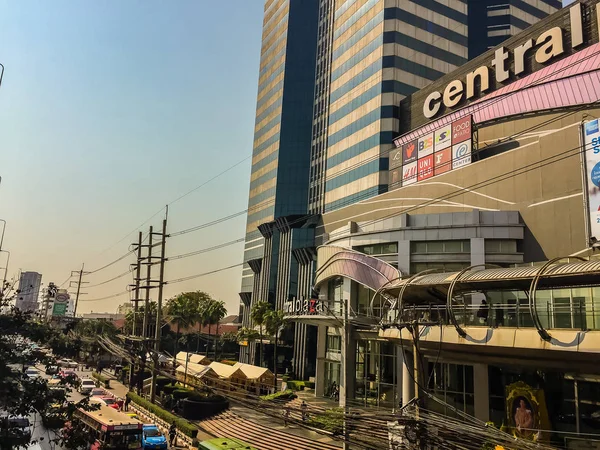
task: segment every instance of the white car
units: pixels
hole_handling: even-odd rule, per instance
[[[57,362],[60,367],[73,368],[78,368],[79,364],[75,361],[71,359],[65,358],[66,359],[62,359]]]
[[[25,372],[25,374],[28,378],[33,379],[35,379],[39,377],[40,375],[39,371],[33,367],[29,367]]]
[[[96,386],[94,381],[90,379],[83,379],[79,387],[79,392],[82,394],[90,394],[92,391]]]

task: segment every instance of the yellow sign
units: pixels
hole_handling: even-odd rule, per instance
[[[506,415],[509,431],[515,437],[537,441],[541,441],[546,440],[549,436],[545,435],[550,429],[550,424],[543,390],[539,389],[534,389],[522,381],[520,381],[506,387]]]

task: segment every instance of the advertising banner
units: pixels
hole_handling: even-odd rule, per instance
[[[422,158],[427,156],[433,154],[433,132],[423,137],[418,140],[418,158]]]
[[[585,164],[585,174],[587,194],[587,204],[589,223],[589,231],[588,242],[592,242],[595,239],[600,239],[600,123],[598,119],[583,123],[583,139],[585,146],[584,158]]]
[[[389,180],[389,184],[393,186],[396,186],[400,184],[402,180],[401,168],[396,168],[392,170],[390,170]]]
[[[389,168],[391,169],[402,166],[402,158],[403,150],[404,149],[400,148],[398,149],[394,149],[390,152],[389,157]]]
[[[436,152],[442,150],[451,146],[451,132],[452,128],[451,124],[439,129],[434,133],[435,137],[434,142],[435,150]]]
[[[66,313],[67,304],[65,303],[54,303],[53,308],[52,315],[55,316],[64,316]]]
[[[406,186],[415,183],[417,180],[417,163],[416,161],[403,166],[402,186]]]
[[[405,144],[402,148],[403,152],[403,164],[405,165],[416,161],[418,156],[417,147],[417,140]]]
[[[452,145],[458,144],[467,140],[471,140],[472,136],[472,125],[471,127],[472,117],[468,116],[463,118],[452,123]]]
[[[418,174],[417,181],[421,181],[432,177],[434,173],[434,155],[430,155],[423,158],[420,158],[417,162]]]
[[[466,165],[471,163],[471,141],[469,140],[453,146],[452,149],[452,170]]]
[[[434,174],[437,175],[450,171],[452,168],[452,148],[447,148],[434,154]]]

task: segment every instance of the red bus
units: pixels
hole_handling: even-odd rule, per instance
[[[107,406],[100,406],[100,409],[93,411],[86,411],[78,409],[75,414],[76,419],[89,431],[92,438],[94,438],[94,442],[90,447],[91,450],[97,449],[124,450],[137,450],[142,448],[142,428],[143,424],[139,421],[125,414]]]

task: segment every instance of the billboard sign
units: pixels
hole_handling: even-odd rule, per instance
[[[467,165],[472,162],[472,148],[473,124],[471,114],[460,118],[438,129],[402,144],[402,137],[394,140],[395,148],[389,152],[389,170],[388,185],[390,189],[413,184]],[[401,180],[398,179],[401,170]],[[407,140],[412,136],[403,138]]]
[[[592,243],[594,241],[600,239],[600,122],[598,118],[584,123],[582,132],[583,136],[583,141],[585,145],[584,158],[585,175],[587,192],[587,214],[589,223],[588,236],[588,242]]]
[[[433,133],[431,133],[423,137],[418,140],[418,158],[422,158],[427,156],[433,154],[433,142],[434,138]]]
[[[416,161],[418,156],[417,147],[417,142],[418,141],[414,140],[402,146],[403,156],[403,164],[405,165]]]
[[[454,169],[467,165],[471,163],[471,140],[454,145],[452,148],[452,169]]]
[[[452,126],[451,124],[439,129],[434,133],[435,138],[434,141],[435,150],[436,152],[444,149],[450,147],[451,143],[451,136]]]
[[[438,175],[450,171],[452,168],[452,148],[447,148],[434,154],[434,175]]]
[[[55,316],[65,316],[66,314],[67,304],[65,303],[54,303],[53,308],[52,315]]]
[[[393,169],[397,167],[401,167],[402,165],[402,158],[403,150],[404,149],[400,148],[398,149],[394,149],[390,152],[389,159],[389,165],[390,169]]]
[[[404,166],[403,165],[402,185],[405,186],[415,183],[417,180],[417,160]]]
[[[432,154],[423,158],[419,158],[417,162],[418,175],[417,180],[420,181],[430,178],[434,175],[434,155]]]
[[[471,140],[472,134],[471,119],[471,115],[463,118],[452,123],[452,136],[451,140],[453,145],[463,142],[467,140]]]

